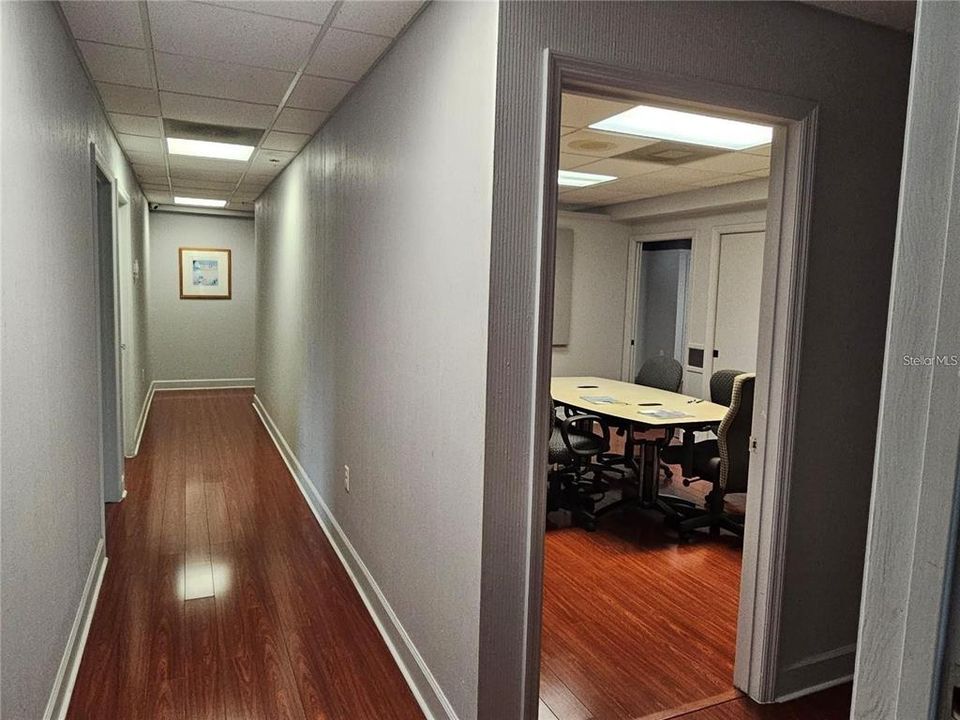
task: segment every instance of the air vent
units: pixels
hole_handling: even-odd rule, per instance
[[[259,142],[263,133],[262,129],[230,127],[163,118],[165,136],[188,139],[256,146]]]
[[[617,159],[658,163],[670,166],[676,166],[730,152],[722,149],[668,141],[661,141],[614,156]]]
[[[567,143],[570,150],[577,150],[585,152],[605,152],[616,148],[616,143],[608,141],[589,139],[583,139],[574,141]]]

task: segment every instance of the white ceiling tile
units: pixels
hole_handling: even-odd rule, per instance
[[[97,83],[97,87],[105,106],[108,111],[129,114],[149,116],[160,116],[160,108],[157,91],[152,90],[108,83]]]
[[[116,131],[120,133],[153,137],[161,137],[162,131],[160,119],[155,117],[149,117],[119,113],[109,113],[109,117]]]
[[[150,202],[162,204],[173,204],[173,198],[169,191],[156,190],[144,188],[147,198]]]
[[[147,51],[143,50],[85,41],[78,41],[82,55],[95,81],[149,88],[153,88],[153,78],[148,61]]]
[[[259,196],[267,186],[268,181],[253,183],[248,183],[245,177],[245,179],[236,190],[236,195],[242,197],[251,197],[255,198]]]
[[[240,210],[249,212],[253,212],[255,209],[254,198],[246,199],[239,199],[235,197],[226,205],[226,209],[236,210]]]
[[[592,156],[567,153],[561,152],[559,158],[559,169],[564,170],[571,170],[595,162],[596,158]]]
[[[138,2],[116,3],[79,1],[69,0],[60,2],[74,37],[78,39],[109,43],[131,47],[145,48]]]
[[[332,27],[321,40],[305,71],[310,74],[353,81],[358,81],[391,43],[389,38],[359,33]]]
[[[308,22],[319,25],[324,22],[334,4],[333,0],[247,0],[245,1],[215,2],[214,4],[230,8]]]
[[[155,50],[281,70],[296,71],[307,56],[318,31],[316,25],[212,5],[197,3],[152,1],[148,3]]]
[[[664,181],[670,183],[676,183],[695,186],[703,186],[713,180],[722,177],[721,173],[707,171],[695,169],[684,166],[673,166],[643,176],[651,181]]]
[[[237,184],[237,181],[231,182],[227,181],[213,180],[202,178],[190,178],[171,175],[171,181],[174,186],[180,185],[219,191],[233,191]]]
[[[649,139],[632,136],[620,135],[589,130],[579,130],[564,136],[560,140],[561,152],[593,156],[599,158],[609,157],[643,147],[658,142]]]
[[[156,62],[159,85],[161,90],[181,93],[275,105],[279,103],[294,77],[295,73],[257,68],[167,53],[156,53]]]
[[[262,192],[263,191],[255,192],[238,192],[233,193],[232,199],[235,201],[247,202],[251,202],[257,199]]]
[[[591,204],[598,204],[622,202],[624,195],[612,188],[607,186],[612,184],[604,184],[578,189],[563,192],[561,197],[564,202]]]
[[[748,154],[761,155],[768,157],[770,157],[771,153],[771,147],[770,143],[765,145],[759,146],[752,148],[748,148],[742,151]]]
[[[664,164],[642,161],[635,161],[610,158],[598,160],[590,157],[591,163],[578,167],[580,171],[598,174],[611,175],[620,178],[630,177],[664,170]]]
[[[615,190],[623,195],[629,200],[665,195],[696,189],[696,186],[667,180],[662,178],[657,178],[648,174],[622,179],[610,184]]]
[[[242,173],[238,172],[234,173],[230,173],[209,171],[187,170],[177,170],[177,182],[183,185],[188,185],[203,184],[210,181],[219,183],[236,185],[240,180]]]
[[[340,80],[303,75],[287,102],[288,107],[312,110],[328,111],[333,110],[353,86],[353,83]]]
[[[291,133],[276,131],[271,131],[264,139],[261,146],[266,149],[282,150],[295,152],[300,150],[312,136],[305,134]]]
[[[699,186],[704,187],[713,187],[747,181],[756,178],[749,175],[726,174],[724,175],[719,175],[710,180],[698,183]]]
[[[684,166],[696,169],[712,171],[727,174],[741,174],[762,169],[769,166],[769,158],[759,155],[755,155],[742,152],[729,152],[688,163]]]
[[[166,166],[161,162],[159,163],[149,163],[145,164],[135,163],[133,165],[133,170],[139,177],[154,176],[163,176],[164,181],[166,181]]]
[[[201,198],[208,199],[219,199],[224,200],[228,199],[230,195],[230,191],[220,191],[201,188],[194,186],[173,184],[173,195],[181,197]]]
[[[625,111],[633,107],[634,103],[602,99],[569,93],[563,93],[561,107],[561,125],[570,127],[581,128]]]
[[[562,126],[560,128],[560,135],[562,136],[567,135],[575,131],[579,128],[572,127]]]
[[[132,152],[151,155],[157,155],[162,154],[162,144],[159,138],[146,137],[135,135],[129,135],[121,133],[116,135],[122,147],[126,150]]]
[[[334,27],[342,28],[385,36],[394,37],[400,32],[422,5],[422,1],[387,0],[346,0],[338,12],[333,23]]]
[[[274,150],[261,149],[257,152],[256,156],[251,164],[251,171],[269,171],[282,168],[294,158],[297,153]]]
[[[163,181],[150,181],[142,178],[141,187],[146,191],[167,191],[169,187],[165,180]]]
[[[160,92],[160,98],[164,117],[174,118],[203,123],[253,128],[265,128],[270,124],[276,108],[272,106],[247,103],[237,101],[165,92]]]
[[[163,156],[162,152],[147,152],[125,151],[131,163],[135,165],[152,165],[163,164]]]
[[[279,115],[274,128],[278,130],[313,135],[329,115],[328,113],[290,108],[284,108]]]
[[[168,159],[171,175],[182,176],[182,172],[196,171],[212,173],[223,173],[227,175],[233,175],[241,173],[246,169],[247,162],[243,161],[227,160],[172,154],[168,154]]]

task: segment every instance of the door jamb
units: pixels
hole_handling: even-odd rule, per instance
[[[750,118],[775,124],[767,215],[767,241],[764,260],[765,278],[770,264],[776,269],[777,286],[764,288],[758,352],[758,376],[754,414],[755,461],[751,463],[750,482],[763,484],[748,502],[734,684],[763,703],[775,700],[787,528],[787,505],[791,479],[803,308],[812,205],[818,105],[811,101],[693,78],[607,65],[544,49],[543,116],[540,265],[533,407],[538,408],[549,394],[554,243],[556,226],[561,92],[566,89],[589,88],[636,99],[647,98],[668,101],[671,105],[705,109],[732,117]],[[524,717],[535,718],[539,691],[540,636],[543,578],[544,524],[538,520],[546,509],[546,455],[533,451],[528,561],[512,564],[527,575],[527,594],[517,600],[526,605]],[[549,431],[541,413],[534,413],[533,448],[545,447]]]
[[[93,217],[93,244],[95,267],[95,285],[97,301],[96,325],[97,339],[98,395],[99,405],[98,416],[101,471],[101,502],[104,506],[103,525],[102,529],[105,534],[105,503],[120,501],[125,495],[124,482],[123,426],[120,366],[121,362],[119,346],[120,336],[120,312],[118,298],[118,259],[117,255],[118,235],[118,185],[117,180],[108,163],[95,142],[90,142],[91,170],[91,189]],[[101,348],[101,340],[103,328],[103,309],[101,303],[100,237],[97,180],[98,170],[108,181],[111,188],[111,203],[112,225],[111,234],[113,283],[112,288],[114,337],[113,360],[115,369],[114,412],[116,419],[117,437],[115,441],[118,453],[116,470],[119,480],[116,496],[108,497],[106,484],[107,472],[103,464],[105,441],[102,410],[104,390],[103,383],[103,369],[105,360]]]

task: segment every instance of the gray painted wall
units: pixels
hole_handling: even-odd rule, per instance
[[[944,637],[957,545],[958,438],[960,434],[960,384],[957,366],[926,364],[925,358],[957,356],[960,330],[960,196],[960,4],[922,1],[918,6],[915,49],[898,224],[869,534],[852,717],[856,720],[908,720],[956,717],[949,710],[955,685],[960,681],[960,616],[955,614],[948,642]],[[941,673],[941,653],[945,645],[952,654]],[[953,613],[960,611],[960,601],[954,579]],[[939,699],[941,674],[947,685]]]
[[[558,227],[572,229],[574,241],[569,341],[567,345],[554,347],[552,351],[552,372],[554,376],[589,375],[619,379],[621,370],[624,316],[630,227],[603,219],[577,218],[565,213],[558,219]]]
[[[517,717],[524,702],[533,710],[535,697],[523,697],[527,656],[536,658],[536,634],[527,635],[525,559],[534,531],[529,527],[532,479],[531,434],[538,406],[534,396],[538,303],[543,53],[545,48],[611,65],[694,78],[815,100],[820,108],[797,423],[780,659],[780,694],[850,669],[856,633],[896,210],[910,52],[909,39],[904,35],[795,3],[639,3],[505,3],[501,8],[499,50],[489,338],[483,589],[482,593],[480,715],[486,718]],[[839,667],[817,663],[820,654],[841,652]]]
[[[1,3],[0,10],[0,46],[2,50],[2,131],[0,135],[3,257],[0,286],[2,392],[0,396],[0,435],[3,445],[0,461],[0,574],[2,578],[0,628],[3,640],[0,652],[0,713],[7,720],[35,720],[43,714],[103,529],[98,447],[97,304],[89,142],[95,141],[123,189],[132,197],[135,252],[142,252],[144,200],[97,103],[55,9],[51,3]],[[144,337],[142,298],[135,312],[138,337]]]
[[[246,218],[160,212],[150,214],[150,273],[148,279],[149,338],[148,342],[152,379],[158,381],[228,379],[249,379],[254,377],[254,333],[256,297],[256,259],[253,219]],[[179,294],[178,251],[180,247],[224,248],[232,250],[232,300],[181,300]]]
[[[429,5],[375,69],[257,203],[258,292],[256,392],[370,572],[459,718],[476,718],[484,407],[486,388],[486,333],[492,176],[497,5],[490,3],[438,3]],[[343,491],[344,464],[350,465],[351,493]]]

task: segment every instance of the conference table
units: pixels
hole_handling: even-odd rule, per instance
[[[587,377],[554,377],[551,381],[551,395],[556,404],[603,417],[609,424],[625,431],[624,461],[636,475],[641,487],[640,495],[637,499],[625,498],[617,504],[640,504],[646,507],[655,507],[672,514],[674,508],[659,497],[659,477],[660,453],[672,429],[684,429],[682,463],[684,477],[690,477],[692,470],[694,432],[715,429],[719,426],[728,408],[702,399],[647,386],[603,378]],[[635,431],[645,432],[651,430],[664,430],[663,437],[652,440],[635,441]],[[648,466],[645,455],[648,449],[652,452],[648,471],[642,470]],[[641,450],[640,464],[637,464],[636,450]]]

